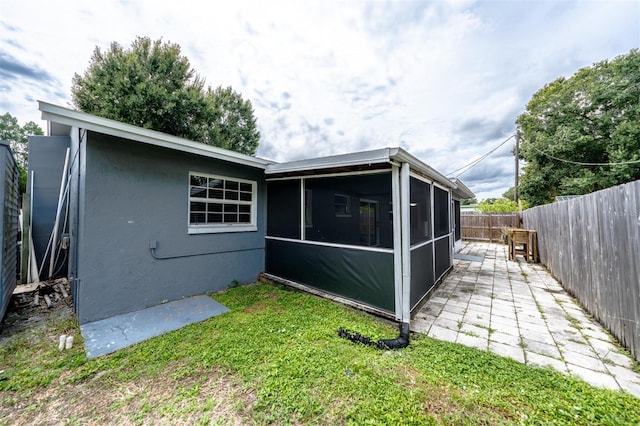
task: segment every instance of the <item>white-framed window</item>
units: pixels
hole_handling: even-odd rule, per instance
[[[208,174],[197,172],[189,172],[189,181],[188,230],[189,234],[205,233],[257,231],[256,217],[257,203],[257,185],[255,181]]]

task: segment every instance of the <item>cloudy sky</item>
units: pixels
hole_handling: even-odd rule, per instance
[[[196,71],[212,86],[232,86],[253,104],[262,136],[258,156],[283,161],[400,145],[447,176],[500,144],[515,132],[515,120],[536,91],[559,76],[569,76],[582,67],[623,54],[640,45],[640,0],[578,1],[336,1],[224,1],[216,2],[144,0],[98,1],[0,0],[0,113],[9,112],[22,123],[32,120],[41,124],[36,99],[69,107],[72,76],[85,70],[95,46],[106,50],[112,41],[128,47],[137,35],[178,43]],[[514,162],[511,141],[460,177],[481,199],[500,195],[513,184]]]

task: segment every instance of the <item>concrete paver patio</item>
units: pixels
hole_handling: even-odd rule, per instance
[[[551,367],[563,373],[576,376],[595,386],[626,390],[640,399],[640,374],[633,371],[636,361],[624,352],[614,338],[583,310],[580,306],[540,264],[528,264],[519,256],[517,261],[508,261],[506,245],[472,242],[466,245],[454,261],[454,268],[412,321],[412,331],[424,333],[431,337],[487,350],[523,363]]]

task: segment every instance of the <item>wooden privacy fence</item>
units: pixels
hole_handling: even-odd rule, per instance
[[[566,201],[555,203],[526,210],[523,214],[524,226],[537,231],[541,261],[562,284],[567,291],[578,299],[585,309],[603,324],[634,356],[640,363],[640,180]]]
[[[462,239],[471,240],[482,240],[492,242],[497,242],[502,241],[502,228],[520,228],[518,212],[510,213],[492,213],[470,212],[461,212],[461,232]]]

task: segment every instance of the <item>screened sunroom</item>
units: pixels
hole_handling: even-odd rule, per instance
[[[451,221],[452,190],[457,186],[438,172],[400,148],[386,148],[378,150],[269,165],[267,169],[267,207],[266,274],[269,278],[350,304],[404,322],[409,322],[410,314],[429,294],[452,266],[453,244],[453,225]]]

